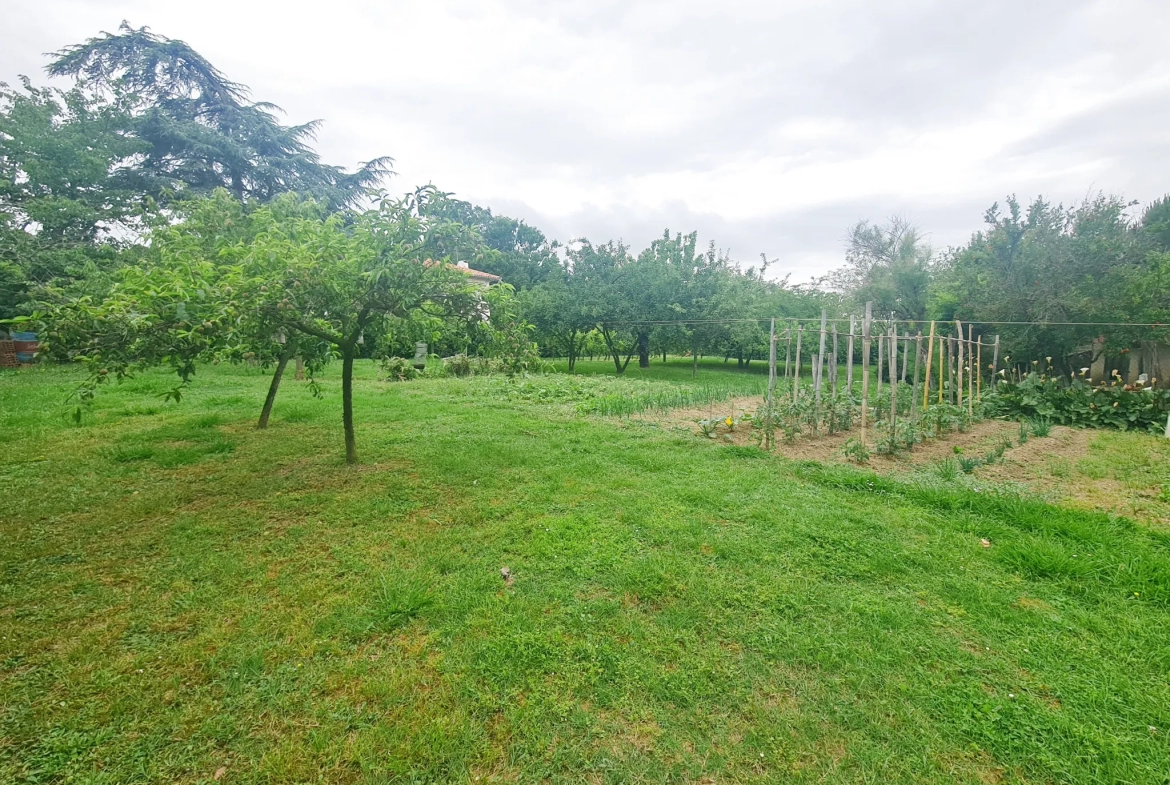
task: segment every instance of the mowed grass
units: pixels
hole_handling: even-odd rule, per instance
[[[78,427],[63,400],[81,376],[71,369],[50,368],[0,375],[0,543],[0,782],[387,782],[1167,782],[1170,752],[1170,538],[1116,518],[956,487],[905,485],[857,470],[791,463],[759,452],[578,413],[571,405],[508,392],[535,380],[470,379],[386,384],[362,361],[356,391],[360,467],[343,466],[336,371],[325,375],[323,400],[289,379],[267,432],[252,429],[268,380],[258,369],[204,367],[179,405],[160,403],[172,380],[160,371],[104,391]]]

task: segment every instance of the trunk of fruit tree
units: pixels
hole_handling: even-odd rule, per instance
[[[574,371],[579,349],[577,338],[577,331],[574,329],[569,331],[568,340],[568,369],[570,373]]]
[[[267,428],[270,416],[286,365],[296,350],[296,342],[289,340],[279,358],[257,426],[258,430]]]
[[[608,329],[603,329],[602,334],[606,344],[607,349],[615,364],[616,373],[620,375],[623,374],[633,354],[635,347],[632,346],[623,363],[619,350],[618,350],[612,334]]]
[[[352,393],[353,369],[355,350],[353,345],[342,346],[342,357],[343,361],[342,370],[343,421],[346,451],[346,464],[357,464],[356,445],[354,431]]]
[[[649,336],[648,332],[640,332],[637,337],[637,346],[639,358],[639,368],[648,368],[650,364],[650,357]]]
[[[302,381],[306,379],[304,360],[299,354],[296,358],[295,371],[295,380]]]

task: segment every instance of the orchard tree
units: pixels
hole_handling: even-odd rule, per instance
[[[253,240],[241,269],[245,281],[238,293],[240,306],[259,315],[265,325],[326,343],[342,360],[342,408],[347,463],[357,463],[353,410],[353,364],[367,338],[376,339],[409,323],[430,319],[437,326],[445,316],[482,314],[482,295],[458,266],[434,254],[436,241],[450,235],[448,222],[429,220],[418,211],[427,198],[414,195],[398,200],[387,200],[347,224],[338,214],[321,220],[301,217],[286,222],[274,221]]]

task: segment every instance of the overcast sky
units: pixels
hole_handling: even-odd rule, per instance
[[[460,2],[247,2],[160,3],[101,0],[6,0],[0,36],[0,80],[11,82],[22,72],[43,83],[44,54],[128,22],[186,41],[259,99],[282,105],[290,123],[324,119],[318,145],[326,161],[349,166],[385,153],[397,160],[392,192],[429,182],[496,211],[524,219],[559,240],[621,238],[638,250],[666,229],[700,232],[742,261],[779,257],[774,269],[804,281],[841,263],[844,231],[856,220],[902,214],[916,222],[939,248],[966,241],[988,205],[1010,193],[1071,203],[1099,190],[1146,202],[1170,191],[1170,6],[1168,0],[997,0],[762,2],[635,2],[631,0]]]

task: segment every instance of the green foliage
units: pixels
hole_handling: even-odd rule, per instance
[[[766,380],[747,379],[736,382],[705,382],[693,385],[648,385],[643,382],[620,386],[620,392],[612,392],[592,397],[578,405],[578,410],[583,413],[625,417],[651,411],[665,412],[673,409],[702,407],[721,402],[733,397],[761,394],[766,386]]]
[[[142,144],[142,153],[127,165],[151,192],[161,196],[175,189],[185,194],[207,195],[221,187],[242,200],[268,201],[287,191],[306,193],[332,210],[354,205],[391,172],[389,157],[373,159],[352,173],[321,162],[311,143],[320,126],[320,120],[293,127],[281,125],[275,117],[280,108],[268,103],[247,101],[248,88],[229,79],[186,43],[122,23],[117,34],[106,33],[58,52],[48,68],[50,75],[75,78],[92,96],[112,93],[123,98],[127,119],[119,131]]]
[[[871,456],[870,452],[859,438],[850,438],[846,442],[843,448],[843,453],[848,460],[859,465],[863,465],[868,463]]]
[[[1170,412],[1170,390],[1128,386],[1123,384],[1093,385],[1075,378],[1068,381],[1031,374],[1020,381],[1000,381],[992,401],[998,414],[1078,427],[1111,428],[1122,430],[1137,429],[1159,434],[1163,429]],[[1021,437],[1026,440],[1029,427],[1021,423]]]
[[[945,481],[952,481],[957,478],[959,470],[959,466],[955,458],[947,458],[934,465],[935,472],[939,477]]]
[[[1162,208],[1152,206],[1147,225],[1132,221],[1127,212],[1131,205],[1118,197],[1096,196],[1071,209],[1038,198],[1025,209],[1013,198],[1007,200],[1006,211],[994,204],[985,215],[986,228],[943,260],[933,293],[938,315],[949,319],[956,315],[987,321],[1038,323],[997,327],[1004,346],[1020,357],[1054,357],[1060,373],[1069,374],[1077,350],[1102,332],[1099,327],[1049,324],[1055,322],[1170,323],[1170,308],[1164,295],[1169,268],[1162,256],[1166,249],[1159,245]],[[1166,339],[1167,330],[1115,327],[1109,330],[1110,344],[1120,347],[1142,340]]]
[[[512,286],[508,284],[501,284],[492,287],[483,295],[484,305],[490,315],[487,319],[476,323],[478,334],[472,336],[477,341],[481,353],[492,360],[498,369],[509,375],[540,371],[544,368],[537,345],[532,339],[533,326],[525,320]]]
[[[1032,435],[1038,437],[1045,437],[1049,436],[1053,425],[1051,419],[1044,417],[1039,417],[1029,421],[1029,430]]]
[[[419,370],[414,367],[412,359],[396,357],[387,357],[382,360],[381,367],[387,381],[408,381],[418,378],[421,374]]]
[[[142,144],[118,132],[124,116],[123,107],[89,98],[78,88],[69,91],[36,88],[25,78],[19,90],[0,83],[0,319],[7,319],[29,309],[27,301],[49,282],[96,276],[119,265],[119,252],[128,246],[124,238],[138,228],[144,208],[149,209],[137,178],[121,164],[142,151]],[[137,252],[126,253],[131,261]]]
[[[0,617],[0,705],[5,706],[0,781],[208,782],[226,765],[226,782],[374,779],[437,782],[504,776],[519,780],[577,781],[583,771],[616,781],[975,782],[1002,777],[1031,782],[1161,782],[1170,762],[1160,718],[1170,699],[1163,652],[1170,650],[1170,559],[1165,532],[1118,517],[952,483],[905,483],[857,469],[775,459],[753,448],[712,449],[707,441],[573,414],[567,395],[646,383],[597,376],[492,376],[379,385],[377,363],[359,360],[354,381],[368,466],[353,472],[333,455],[337,400],[294,387],[273,414],[316,427],[250,428],[268,380],[249,365],[201,366],[183,407],[158,406],[152,397],[171,383],[163,371],[145,371],[100,398],[80,431],[62,420],[60,400],[82,375],[69,366],[0,375],[0,436],[8,457],[0,469],[11,504],[0,517],[4,610]],[[147,458],[122,462],[105,453],[103,441],[133,451],[178,449],[198,431],[219,433],[236,448],[167,467]],[[1148,439],[1106,431],[1101,464],[1114,465],[1123,439],[1136,443],[1131,459],[1149,458]],[[335,390],[341,373],[338,363],[322,369],[322,384]],[[1150,487],[1163,461],[1150,462],[1140,487]]]
[[[848,233],[845,266],[829,274],[823,281],[824,285],[845,295],[856,308],[863,308],[867,301],[873,302],[875,312],[890,313],[903,320],[921,320],[925,318],[929,286],[931,282],[933,251],[924,240],[921,231],[902,218],[894,217],[884,226],[861,220]]]

